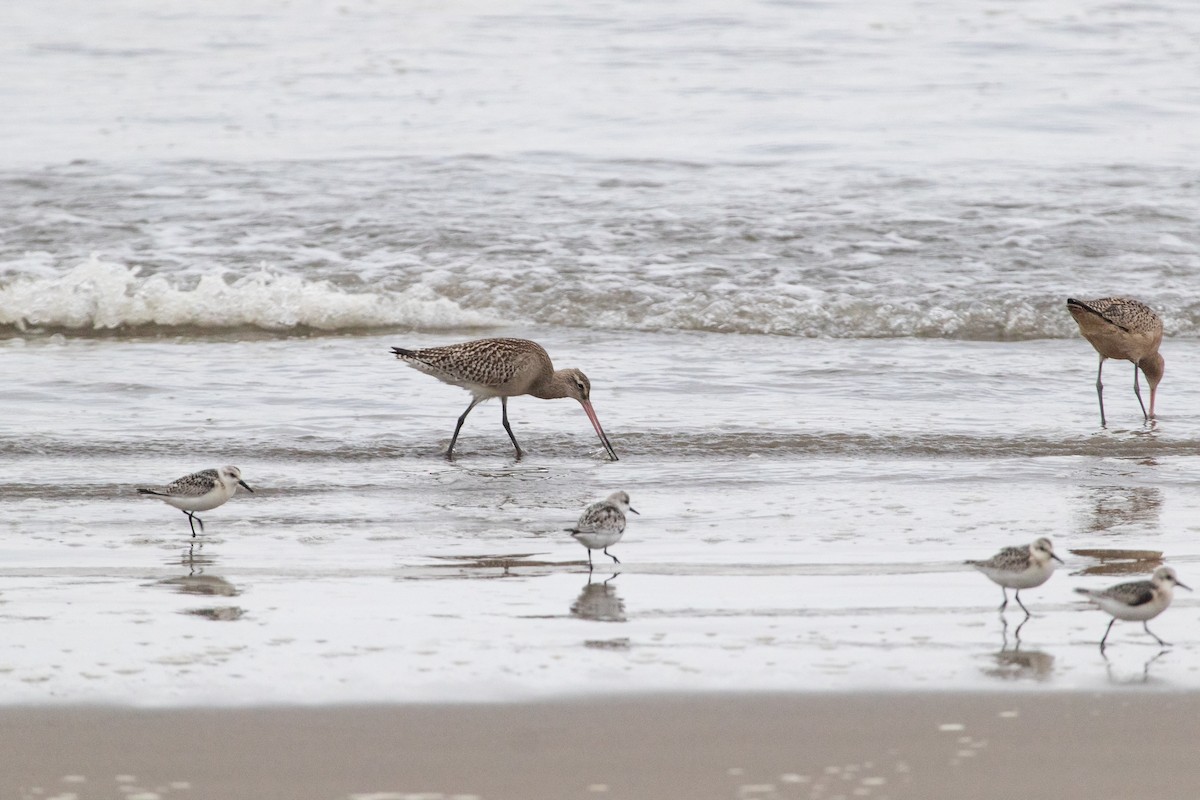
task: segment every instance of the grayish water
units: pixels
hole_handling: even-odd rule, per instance
[[[7,702],[105,700],[154,704],[489,699],[608,690],[977,687],[1022,683],[1061,689],[1141,683],[1197,689],[1197,601],[1184,592],[1153,628],[1178,646],[1161,656],[1135,624],[1118,625],[1106,662],[1094,648],[1107,621],[1070,591],[1148,572],[1154,560],[1100,561],[1094,550],[1161,551],[1186,582],[1200,583],[1196,482],[1200,239],[1194,143],[1200,120],[1200,10],[1185,2],[1142,5],[873,3],[539,4],[210,4],[188,9],[64,2],[5,8],[0,59],[0,369],[0,684]],[[453,464],[439,457],[468,396],[396,363],[388,347],[439,344],[485,335],[528,336],[591,377],[595,407],[622,460],[611,464],[575,403],[516,399],[509,410],[528,457],[514,463],[494,403],[473,412]],[[1161,309],[1168,331],[1158,422],[1143,425],[1125,362],[1106,367],[1109,429],[1098,427],[1093,350],[1074,332],[1065,297],[1132,294]],[[1069,566],[1023,599],[1039,614],[1016,634],[995,616],[1000,591],[960,562],[1049,534]],[[224,462],[238,465],[255,491],[203,515],[209,530],[193,544],[184,515],[131,490]],[[586,573],[583,550],[562,532],[586,503],[621,487],[641,512],[616,548],[622,574]]]

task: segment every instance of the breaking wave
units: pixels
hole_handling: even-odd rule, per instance
[[[248,327],[274,331],[307,328],[324,331],[400,326],[429,329],[479,327],[497,324],[495,319],[479,312],[463,309],[457,303],[421,286],[393,293],[349,292],[324,280],[311,281],[295,275],[275,274],[265,270],[236,278],[220,273],[203,275],[190,286],[179,286],[163,275],[140,276],[139,270],[93,257],[60,275],[51,277],[18,277],[0,285],[0,326],[21,330],[107,330],[161,328],[195,328],[216,330]]]

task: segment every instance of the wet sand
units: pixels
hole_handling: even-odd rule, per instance
[[[1163,692],[1052,693],[1000,692],[630,696],[521,704],[416,705],[144,710],[116,707],[10,708],[0,711],[0,797],[150,798],[322,800],[423,798],[559,800],[563,798],[1087,798],[1118,797],[1193,798],[1200,794],[1200,772],[1194,767],[1194,723],[1200,713],[1200,694]]]

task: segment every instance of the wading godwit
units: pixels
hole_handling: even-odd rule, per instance
[[[158,497],[168,504],[183,511],[189,519],[193,537],[196,536],[195,523],[199,523],[202,533],[204,529],[203,522],[194,512],[211,510],[223,504],[235,495],[238,485],[253,493],[251,488],[242,480],[240,470],[235,466],[226,466],[219,469],[208,469],[184,476],[163,487],[137,488],[139,493]]]
[[[607,551],[607,547],[617,543],[622,537],[626,524],[626,512],[640,513],[631,508],[629,495],[623,490],[612,494],[604,500],[589,505],[584,511],[575,528],[564,529],[587,549],[590,572],[592,568],[591,550],[600,549],[617,563],[621,563],[618,558]]]
[[[1169,606],[1173,598],[1173,587],[1178,586],[1191,591],[1189,587],[1178,581],[1175,571],[1171,567],[1163,566],[1155,570],[1150,580],[1144,580],[1119,584],[1103,590],[1074,589],[1098,607],[1113,616],[1100,643],[1101,650],[1105,649],[1107,637],[1116,620],[1143,621],[1144,628],[1162,647],[1169,645],[1148,629],[1148,620],[1155,618]]]
[[[1108,358],[1133,361],[1134,365],[1134,390],[1146,420],[1154,418],[1156,390],[1164,371],[1164,360],[1158,351],[1163,335],[1162,321],[1154,311],[1140,301],[1124,298],[1103,298],[1085,301],[1067,299],[1067,307],[1085,337],[1100,355],[1096,385],[1099,401],[1102,427],[1106,425],[1101,376],[1104,361]],[[1139,367],[1145,375],[1150,387],[1150,406],[1148,414],[1141,397],[1138,375]]]
[[[1007,588],[1015,588],[1014,598],[1028,617],[1032,615],[1019,598],[1019,590],[1040,586],[1046,582],[1054,571],[1053,561],[1062,562],[1054,553],[1052,543],[1048,538],[1042,537],[1027,546],[1006,547],[988,560],[964,562],[981,572],[995,583],[1001,586],[1004,600],[999,609],[1002,613],[1008,604]]]
[[[412,350],[394,347],[391,352],[410,366],[433,376],[446,383],[462,387],[472,393],[473,399],[459,419],[445,457],[452,459],[457,438],[467,416],[477,404],[493,397],[501,398],[503,425],[516,449],[518,460],[524,454],[512,431],[507,416],[507,398],[526,394],[543,399],[574,398],[580,403],[612,460],[619,460],[597,418],[590,402],[590,381],[579,369],[555,370],[546,351],[535,342],[521,339],[489,338],[446,346]]]

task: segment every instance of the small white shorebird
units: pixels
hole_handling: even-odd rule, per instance
[[[619,559],[607,551],[607,547],[616,543],[622,538],[626,525],[626,512],[639,513],[631,507],[629,495],[623,491],[617,491],[602,501],[593,503],[586,507],[575,528],[565,529],[581,544],[587,548],[588,556],[589,572],[592,568],[591,550],[600,549],[617,563],[621,563]]]
[[[204,530],[203,520],[195,516],[195,512],[211,510],[223,504],[233,497],[239,484],[252,493],[251,487],[242,480],[239,468],[235,466],[226,466],[218,469],[207,469],[184,476],[163,487],[145,487],[136,489],[139,493],[158,497],[168,504],[179,509],[188,516],[193,538],[196,536],[195,523],[200,523],[200,531]]]
[[[1054,561],[1064,563],[1054,552],[1051,540],[1042,536],[1027,546],[1006,547],[989,559],[981,561],[968,559],[965,563],[977,569],[995,583],[1001,586],[1004,600],[999,610],[1003,612],[1008,603],[1007,588],[1015,589],[1014,597],[1028,617],[1032,615],[1019,598],[1019,590],[1040,586],[1048,580],[1054,571]]]
[[[1101,651],[1105,648],[1107,639],[1115,620],[1142,621],[1145,631],[1164,647],[1169,645],[1148,628],[1148,621],[1163,612],[1173,600],[1173,588],[1177,586],[1192,591],[1189,587],[1179,581],[1172,567],[1162,566],[1155,570],[1150,579],[1119,584],[1102,590],[1094,590],[1079,588],[1074,590],[1113,617],[1100,644]]]

